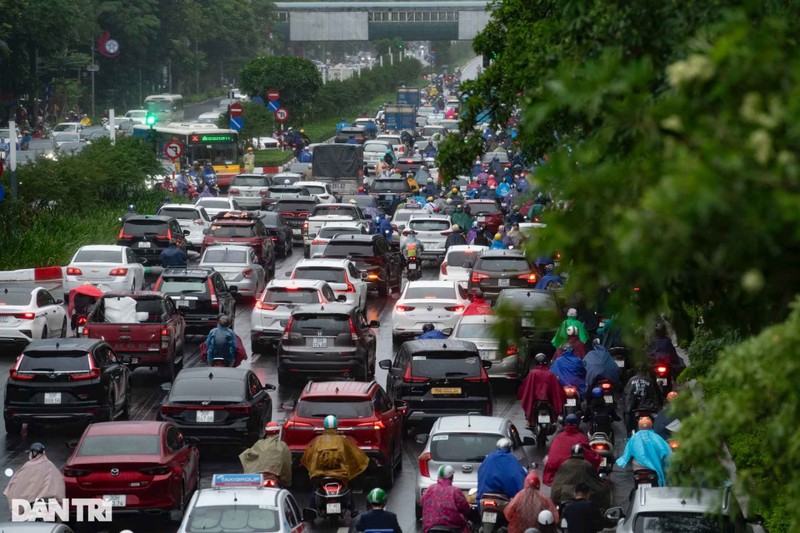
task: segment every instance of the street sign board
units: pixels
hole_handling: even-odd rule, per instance
[[[236,131],[241,131],[242,127],[243,129],[244,123],[243,118],[240,116],[231,116],[229,123],[230,128]]]
[[[183,145],[176,141],[170,141],[165,144],[164,149],[164,154],[169,158],[173,160],[179,159],[183,153]]]
[[[279,122],[283,123],[287,120],[289,115],[287,110],[284,108],[279,108],[275,113],[275,119]]]
[[[273,89],[268,91],[267,96],[268,100],[271,101],[277,101],[280,97],[280,91],[278,90]]]
[[[243,108],[241,104],[239,103],[234,103],[229,106],[230,118],[237,117],[241,117],[243,112]]]
[[[276,100],[272,100],[268,102],[267,101],[267,106],[270,111],[274,112],[281,108],[281,104]]]

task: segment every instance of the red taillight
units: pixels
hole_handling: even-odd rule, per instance
[[[279,238],[277,237],[272,237],[272,241],[275,243],[279,242]]]
[[[87,353],[87,357],[89,364],[89,371],[85,373],[75,374],[69,374],[69,379],[72,381],[78,381],[95,379],[99,378],[101,373],[100,369],[95,366],[92,357]]]
[[[486,508],[487,507],[497,507],[497,503],[493,500],[482,500],[481,503],[482,507]]]
[[[282,336],[282,340],[289,340],[289,333],[293,324],[293,317],[290,317],[287,325]]]
[[[518,354],[519,351],[518,346],[514,345],[509,345],[505,353],[509,356]]]
[[[464,311],[465,310],[465,306],[457,305],[459,306],[449,306],[445,307],[445,310],[456,313],[460,313]]]
[[[426,452],[419,456],[418,463],[421,477],[430,477],[429,465],[429,461],[430,461],[432,457],[430,453]]]
[[[263,485],[265,487],[277,487],[277,484],[275,480],[273,479],[265,479]]]
[[[77,323],[79,326],[82,325],[86,324],[87,320],[87,318],[82,316],[78,318]]]
[[[219,308],[219,301],[214,287],[212,282],[210,278],[207,281],[209,289],[210,297],[210,304],[212,308]]]
[[[258,300],[255,305],[257,309],[260,309],[272,311],[277,309],[277,304],[273,304],[264,302],[262,300]]]
[[[411,371],[411,366],[409,365],[406,370],[403,376],[403,382],[408,383],[421,382],[425,382],[430,380],[426,377],[416,376],[412,376]]]
[[[193,221],[193,224],[202,226],[203,224],[204,226],[204,221],[201,219],[197,219]]]
[[[121,228],[118,237],[120,239],[129,239],[133,237],[133,235],[127,234],[124,233],[124,227],[122,230]]]
[[[660,375],[664,375],[667,373],[668,369],[668,367],[666,366],[660,365],[656,367],[656,372]]]
[[[186,410],[185,409],[185,408],[180,406],[164,405],[162,405],[161,409],[161,413],[164,414],[169,414],[171,415],[180,413]]]
[[[284,429],[290,429],[294,427],[297,428],[312,428],[315,426],[309,423],[292,420],[287,420],[284,425]]]
[[[447,261],[445,261],[441,264],[440,269],[440,270],[443,275],[447,275],[447,265],[448,265]]]
[[[326,244],[327,242],[326,240],[316,239],[315,239],[310,243],[313,245],[317,245]]]
[[[351,320],[350,318],[349,323],[351,338],[354,342],[359,340],[359,336],[356,330],[352,318]]]
[[[471,275],[470,281],[473,283],[478,283],[483,279],[488,279],[490,275],[479,273],[473,272]]]
[[[357,424],[356,427],[364,427],[368,428],[370,427],[375,430],[380,430],[385,429],[385,425],[382,421],[378,420],[379,421],[370,422],[366,422]]]
[[[110,276],[126,276],[128,271],[128,269],[124,267],[119,267],[121,268],[116,268],[111,270],[109,273]]]
[[[83,333],[82,333],[85,338],[89,338],[90,334],[88,326],[84,326]]]
[[[63,471],[63,477],[81,477],[89,475],[92,472],[89,470],[85,470],[70,468],[65,468]]]
[[[348,280],[346,281],[347,289],[346,287],[346,292],[356,292],[355,285]]]
[[[468,382],[478,382],[489,383],[489,379],[488,375],[482,367],[479,376],[473,376],[462,378]]]
[[[568,386],[564,387],[564,392],[567,397],[575,397],[577,394],[577,388],[572,386]]]
[[[259,195],[262,196],[267,196],[268,194],[268,190],[266,189],[262,189],[259,191]]]
[[[399,312],[405,312],[412,311],[416,308],[412,306],[396,305],[395,310]]]
[[[35,375],[31,374],[21,374],[17,371],[20,364],[21,360],[23,356],[21,355],[17,357],[15,364],[9,371],[10,378],[25,381],[29,381],[34,379]]]
[[[405,236],[409,235],[410,234],[409,230],[403,230],[402,235]]]
[[[536,283],[537,279],[537,275],[535,273],[532,273],[528,274],[523,274],[518,276],[518,279],[527,280],[529,284],[530,283]]]
[[[140,472],[145,475],[164,475],[169,474],[172,470],[170,466],[159,466],[157,467],[148,467],[139,469]]]
[[[242,272],[243,277],[249,279],[252,275],[252,269],[248,268],[246,270],[245,268]]]
[[[595,443],[597,444],[593,444],[592,447],[594,450],[598,450],[605,451],[609,449],[608,445],[600,443]]]
[[[82,275],[82,271],[78,268],[74,267],[67,267],[66,271],[67,275]],[[122,236],[119,237],[122,238]]]
[[[608,390],[612,388],[612,384],[609,382],[604,382],[600,384],[600,387],[604,390]]]
[[[240,191],[236,188],[229,188],[228,193],[228,195],[239,195],[240,193]]]
[[[26,312],[22,313],[16,313],[12,315],[14,317],[18,319],[25,320],[33,320],[36,316],[37,315],[33,312]]]

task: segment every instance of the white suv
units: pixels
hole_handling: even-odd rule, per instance
[[[408,235],[408,231],[413,230],[417,232],[416,238],[422,243],[422,248],[421,259],[434,259],[439,261],[443,260],[445,253],[445,243],[452,230],[450,217],[445,215],[418,215],[410,218],[403,233],[404,236]],[[403,243],[400,244],[402,249]]]
[[[453,245],[447,251],[444,260],[440,266],[439,281],[456,281],[465,288],[468,283],[471,271],[463,266],[467,262],[474,264],[476,259],[481,256],[489,247],[474,245]]]
[[[204,231],[210,228],[211,224],[211,217],[203,206],[190,204],[166,204],[159,209],[157,214],[176,218],[182,230],[191,232],[186,236],[186,240],[193,249],[199,252],[201,248],[204,236]]]
[[[368,287],[354,263],[347,259],[319,258],[317,259],[304,259],[299,261],[292,272],[285,272],[292,280],[322,280],[327,282],[336,294],[345,296],[347,303],[355,304],[363,311],[366,307]]]

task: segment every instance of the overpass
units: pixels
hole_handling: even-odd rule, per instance
[[[398,37],[406,41],[441,41],[470,40],[487,25],[490,15],[487,10],[488,0],[414,0],[406,1],[378,0],[366,1],[356,0],[310,1],[296,0],[275,2],[277,21],[274,28],[286,41],[364,41]]]

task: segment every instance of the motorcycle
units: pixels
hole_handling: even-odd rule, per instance
[[[599,386],[603,392],[603,398],[605,403],[612,406],[614,405],[613,384],[610,380],[605,379],[597,380],[596,386]]]
[[[492,533],[499,528],[507,526],[507,521],[504,515],[504,510],[510,502],[510,498],[503,494],[497,493],[485,493],[480,500],[481,516],[481,529],[483,533]]]
[[[407,258],[407,280],[412,281],[418,280],[422,277],[422,273],[419,262],[416,256],[411,256]]]
[[[565,417],[570,414],[578,414],[580,411],[580,396],[577,388],[573,386],[564,386],[565,402],[563,412],[563,416]]]
[[[344,519],[350,503],[349,487],[344,483],[336,478],[328,477],[323,477],[316,481],[316,487],[314,493],[317,512],[319,518],[328,518],[333,520]]]
[[[557,427],[555,423],[556,419],[552,406],[548,400],[540,400],[535,402],[534,407],[534,411],[536,414],[536,426],[529,426],[530,430],[535,433],[536,444],[538,448],[544,448],[547,442],[548,436],[554,434]]]
[[[601,462],[599,468],[599,473],[601,477],[609,476],[612,470],[615,458],[614,453],[613,440],[606,433],[597,431],[589,436],[589,446],[601,456]]]
[[[658,473],[651,469],[641,468],[634,470],[634,491],[638,488],[648,488],[658,486]]]
[[[262,472],[263,486],[268,487],[276,488],[280,487],[279,478],[277,475],[271,472]]]
[[[227,367],[231,366],[228,362],[226,358],[222,356],[217,356],[213,358],[210,366],[215,367]]]
[[[105,291],[94,285],[88,284],[84,284],[69,291],[68,299],[69,303],[68,308],[68,312],[71,322],[71,329],[76,332],[78,336],[82,335],[88,316],[94,306]]]
[[[656,383],[662,397],[666,399],[666,395],[673,390],[673,382],[669,364],[665,362],[657,362],[654,368],[654,372]]]

